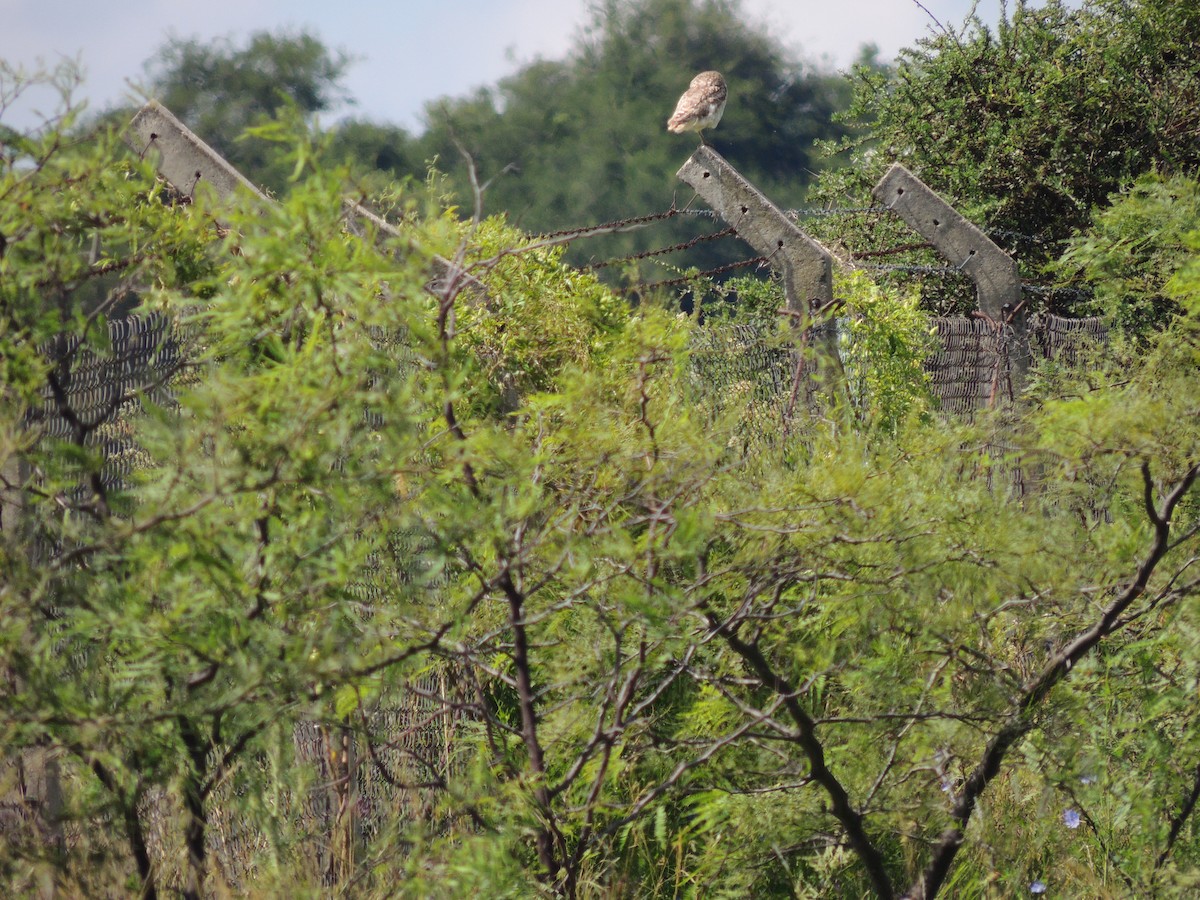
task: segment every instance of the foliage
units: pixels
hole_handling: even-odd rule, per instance
[[[790,57],[765,28],[754,25],[740,4],[710,0],[643,0],[627,2],[597,4],[593,19],[570,55],[565,60],[539,60],[469,97],[440,100],[426,108],[427,130],[417,141],[422,159],[437,159],[465,201],[473,195],[461,154],[472,156],[482,181],[491,181],[485,203],[526,231],[543,232],[621,219],[668,209],[679,188],[672,174],[694,146],[665,132],[664,122],[695,72],[716,68],[725,74],[731,97],[723,122],[711,136],[714,146],[784,206],[800,203],[810,174],[823,166],[813,151],[814,140],[839,138],[846,132],[831,119],[846,101],[842,79],[815,70]],[[699,232],[697,222],[676,220],[646,231],[590,239],[569,254],[574,262],[624,255],[690,238]],[[708,268],[731,261],[730,251],[714,246],[693,251],[685,264]]]
[[[1165,177],[1153,172],[1139,178],[1129,189],[1112,198],[1109,206],[1098,211],[1089,230],[1073,237],[1055,267],[1065,279],[1086,281],[1093,290],[1095,311],[1103,315],[1116,327],[1133,334],[1144,334],[1147,330],[1160,328],[1180,308],[1168,298],[1164,285],[1190,255],[1186,237],[1200,227],[1200,182],[1185,176]]]
[[[613,337],[624,325],[628,305],[599,284],[593,274],[568,272],[561,263],[562,247],[523,251],[524,236],[498,218],[484,221],[472,235],[472,256],[475,263],[499,256],[482,280],[489,293],[489,302],[468,306],[459,314],[460,340],[473,357],[488,361],[484,374],[490,384],[504,383],[521,395],[561,389],[560,377],[603,356]]]
[[[353,168],[365,194],[372,196],[386,193],[394,182],[422,181],[432,161],[425,158],[413,136],[398,126],[356,118],[342,120],[331,132],[330,157]]]
[[[673,103],[697,71],[716,67],[725,73],[733,98],[714,144],[785,204],[799,204],[811,174],[826,165],[813,150],[814,141],[844,137],[848,130],[831,119],[849,100],[843,80],[793,59],[765,28],[753,24],[737,3],[713,0],[642,0],[597,4],[592,21],[565,60],[536,60],[491,86],[458,98],[443,98],[427,105],[425,130],[417,136],[391,124],[351,118],[332,128],[334,157],[351,165],[367,193],[382,191],[390,180],[423,180],[430,164],[441,168],[460,205],[469,211],[474,201],[471,166],[489,187],[484,196],[487,212],[501,213],[526,232],[546,232],[662,211],[671,206],[678,186],[671,174],[692,147],[665,132],[664,124]],[[328,50],[311,33],[255,33],[246,47],[172,39],[147,65],[151,93],[253,181],[279,195],[287,189],[287,172],[271,144],[242,135],[291,104],[309,118],[346,99],[340,83],[350,58]],[[601,236],[566,252],[574,262],[626,255],[694,237],[707,223],[681,217],[652,230]],[[737,251],[713,244],[688,253],[685,264],[709,268],[732,261]]]
[[[556,247],[521,237],[505,222],[428,209],[425,194],[397,195],[397,227],[354,236],[341,220],[348,170],[322,167],[308,136],[300,136],[288,166],[298,174],[284,201],[264,208],[246,197],[182,204],[109,137],[67,142],[54,132],[5,142],[0,173],[0,305],[6,343],[0,449],[4,507],[0,510],[0,734],[12,793],[36,798],[8,828],[0,865],[9,894],[31,893],[39,879],[70,893],[353,893],[366,896],[908,896],[1022,894],[1037,880],[1066,895],[1182,893],[1196,885],[1200,844],[1192,819],[1200,751],[1195,738],[1200,540],[1200,392],[1196,320],[1200,247],[1194,236],[1162,289],[1179,307],[1139,357],[1064,378],[1004,434],[1013,453],[993,459],[1002,420],[960,424],[925,415],[917,368],[926,329],[915,302],[858,279],[839,286],[860,349],[851,366],[864,416],[812,418],[801,432],[754,444],[739,440],[745,419],[766,424],[750,394],[727,388],[718,409],[696,400],[694,346],[704,325],[651,304],[630,311],[592,277],[563,266]],[[67,389],[85,351],[50,352],[55,335],[86,337],[88,352],[111,358],[104,320],[129,296],[178,323],[169,393],[147,381],[95,419],[81,418]],[[143,464],[113,480],[96,441],[105,428],[131,437]],[[1038,489],[1017,495],[1006,476],[1020,464]],[[42,434],[40,414],[68,422],[65,439]],[[766,287],[755,295],[761,324],[772,300]]]
[[[1200,71],[1200,11],[1195,5],[1167,0],[1086,0],[1078,7],[1056,0],[1038,6],[1018,0],[993,29],[974,17],[959,28],[947,27],[902,53],[896,75],[858,70],[850,115],[870,124],[865,138],[847,143],[858,163],[821,178],[818,199],[838,205],[859,205],[891,161],[902,162],[1018,258],[1027,277],[1037,277],[1043,265],[1058,256],[1059,242],[1090,223],[1093,211],[1141,175],[1156,170],[1165,175],[1194,173],[1200,165],[1198,146]],[[888,228],[867,217],[857,224],[839,221],[840,236],[857,249],[880,249],[912,240],[902,227]],[[1066,292],[1050,297],[1053,311],[1073,315],[1075,293]],[[949,309],[949,300],[930,284],[932,308]]]
[[[896,430],[907,418],[927,416],[933,406],[923,362],[934,349],[930,319],[920,308],[918,294],[914,291],[902,296],[883,291],[860,271],[843,276],[836,290],[845,305],[846,332],[841,350],[859,408],[866,420],[886,430]]]

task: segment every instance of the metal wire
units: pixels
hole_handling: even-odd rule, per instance
[[[898,272],[943,276],[963,276],[964,274],[958,267],[948,266],[889,264],[863,264],[860,268],[873,271]]]
[[[862,214],[868,214],[879,215],[889,211],[883,206],[872,205],[861,207],[831,207],[787,209],[783,211],[786,216],[793,219],[808,218],[816,218]]]
[[[892,255],[921,250],[932,249],[933,245],[928,242],[917,242],[879,250],[867,251],[853,251],[849,254],[852,259],[864,259]]]
[[[565,238],[575,239],[591,237],[599,234],[612,233],[642,227],[656,221],[667,220],[684,212],[673,206],[669,209],[661,212],[625,218],[595,225],[579,227],[544,233],[533,236],[533,241],[544,241]]]
[[[1028,293],[1040,296],[1062,295],[1071,296],[1077,299],[1090,299],[1092,296],[1089,292],[1079,288],[1041,285],[1022,282],[1022,290]]]
[[[1010,238],[1028,241],[1034,243],[1044,244],[1050,242],[1043,236],[1032,235],[1006,229],[989,229],[988,234],[992,236]]]
[[[593,270],[608,267],[622,263],[640,260],[675,252],[686,250],[705,242],[736,234],[736,230],[731,226],[719,231],[698,236],[690,240],[662,248],[654,249],[590,264],[584,268],[588,270]]]
[[[641,225],[678,216],[706,218],[715,218],[715,212],[710,209],[673,208],[661,212],[628,218],[598,225],[567,229],[538,235],[539,239],[554,238],[569,235],[589,236],[594,233],[603,233],[618,228]],[[882,215],[892,211],[880,205],[853,207],[812,207],[783,209],[783,214],[790,219],[821,218],[867,214]],[[986,229],[988,236],[1016,239],[1043,244],[1051,242],[1046,236],[1029,234],[1005,228]]]
[[[559,230],[538,235],[534,240],[571,242],[601,235],[635,229],[679,216],[703,218],[716,218],[715,210],[680,208],[673,204],[669,209],[654,213],[624,218],[594,225]],[[589,263],[582,270],[591,271],[688,250],[700,244],[738,234],[735,225],[685,241],[628,255]],[[891,212],[882,205],[852,207],[809,207],[784,210],[784,214],[793,220],[866,214],[879,215]],[[964,276],[960,268],[923,264],[909,264],[861,263],[858,267],[868,271],[904,273],[945,278]],[[648,288],[676,286],[691,283],[696,277],[707,278],[767,261],[768,257],[755,257],[695,274],[649,283]],[[929,242],[915,242],[890,248],[850,252],[849,256],[856,261],[931,249]],[[1067,293],[1085,297],[1084,291],[1023,283],[1022,290],[1040,296]],[[989,235],[1046,244],[1046,238],[1006,229],[990,229]]]

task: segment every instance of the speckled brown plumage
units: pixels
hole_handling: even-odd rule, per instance
[[[694,76],[687,90],[680,98],[673,114],[667,122],[667,128],[671,133],[698,132],[702,143],[706,143],[703,134],[703,129],[715,127],[721,119],[726,103],[728,95],[726,83],[722,75],[715,71],[707,71]]]

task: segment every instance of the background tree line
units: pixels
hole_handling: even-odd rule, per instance
[[[349,118],[330,129],[330,157],[352,164],[364,193],[382,196],[392,181],[424,181],[432,164],[441,175],[437,188],[466,214],[474,204],[470,168],[486,190],[483,207],[534,234],[661,211],[682,200],[673,174],[690,145],[663,133],[664,112],[696,70],[715,67],[725,71],[733,97],[713,145],[780,206],[862,207],[886,165],[901,159],[1019,260],[1024,277],[1046,289],[1028,302],[1067,315],[1102,313],[1126,327],[1142,327],[1158,321],[1167,299],[1150,289],[1134,300],[1115,298],[1080,275],[1098,273],[1086,234],[1097,209],[1141,177],[1143,196],[1163,196],[1153,184],[1194,173],[1200,163],[1198,105],[1200,20],[1191,6],[1163,0],[1092,0],[1077,9],[1055,0],[1039,7],[1020,2],[993,27],[977,19],[946,26],[902,53],[896,67],[880,63],[869,46],[849,77],[823,71],[795,58],[731,4],[691,0],[602,4],[566,59],[537,61],[473,95],[432,101],[420,135],[387,124]],[[287,190],[287,174],[270,142],[242,136],[247,127],[267,121],[289,103],[309,117],[348,99],[340,83],[351,57],[325,47],[312,34],[256,34],[244,48],[174,39],[146,66],[152,92],[254,180],[276,193]],[[582,265],[667,246],[713,229],[706,221],[682,217],[646,230],[599,237],[568,250],[568,260]],[[911,242],[902,226],[873,215],[811,218],[803,227],[845,250],[873,253]],[[721,241],[664,258],[672,271],[646,264],[625,274],[654,280],[691,266],[707,270],[745,258],[734,242]],[[922,292],[932,310],[961,310],[965,284],[926,277]],[[935,256],[915,251],[888,261],[919,266],[938,262]],[[1143,254],[1135,248],[1125,261],[1139,267]],[[911,284],[922,276],[907,271],[898,277]]]
[[[441,185],[468,215],[474,203],[468,157],[481,184],[486,182],[485,212],[506,214],[513,224],[533,234],[664,211],[679,191],[673,174],[693,148],[693,139],[668,136],[664,121],[695,72],[714,67],[724,72],[733,98],[713,144],[785,207],[802,203],[809,180],[826,164],[815,144],[844,137],[849,129],[834,118],[849,102],[849,86],[843,77],[798,60],[760,27],[749,25],[737,5],[707,0],[647,0],[598,4],[591,23],[564,60],[538,60],[472,95],[434,100],[426,107],[424,132],[415,135],[389,124],[351,119],[332,127],[331,158],[352,163],[369,193],[394,180],[425,180],[430,164],[445,176]],[[255,181],[278,193],[286,190],[288,172],[272,160],[269,142],[238,139],[249,125],[267,120],[289,102],[307,116],[326,111],[345,95],[338,82],[351,60],[306,34],[258,34],[244,47],[175,39],[147,66],[151,92]],[[675,220],[647,234],[633,232],[599,239],[571,254],[572,261],[604,260],[684,240],[704,231],[705,222]],[[727,245],[696,249],[685,264],[708,268],[734,260],[738,250]]]

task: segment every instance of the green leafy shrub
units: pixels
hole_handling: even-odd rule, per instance
[[[1098,210],[1090,228],[1068,241],[1066,250],[1053,268],[1067,280],[1086,283],[1095,294],[1090,311],[1104,316],[1115,327],[1136,336],[1161,328],[1181,311],[1165,287],[1192,252],[1187,240],[1200,226],[1200,182],[1188,176],[1166,177],[1152,172],[1141,177],[1125,191],[1112,197],[1109,205]]]

